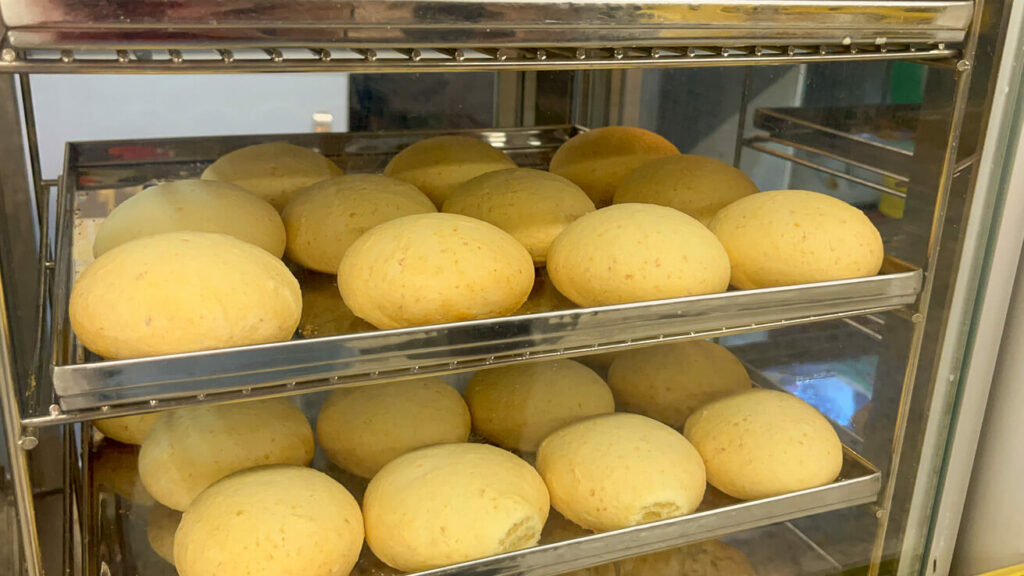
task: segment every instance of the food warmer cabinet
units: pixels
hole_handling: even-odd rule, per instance
[[[583,359],[675,341],[714,339],[741,359],[757,386],[783,390],[807,400],[829,418],[845,448],[840,478],[825,486],[746,503],[724,498],[694,514],[622,530],[574,537],[432,570],[429,574],[553,575],[605,565],[626,573],[624,559],[718,538],[743,554],[757,574],[942,574],[948,570],[998,344],[978,337],[1000,332],[1021,247],[1021,194],[1007,190],[1007,155],[1020,128],[1022,4],[993,0],[817,0],[594,2],[471,0],[260,1],[0,0],[0,302],[0,389],[6,450],[0,484],[3,537],[0,560],[7,574],[174,574],[174,568],[154,553],[146,540],[147,504],[110,490],[98,477],[112,464],[90,423],[96,419],[262,397],[293,396],[306,408],[317,406],[324,390],[420,375],[441,375],[454,383],[478,368],[566,357]],[[89,258],[91,234],[116,203],[155,182],[196,176],[218,156],[244,145],[281,139],[317,149],[350,172],[376,172],[402,147],[427,136],[457,132],[484,139],[523,166],[545,168],[554,150],[574,134],[606,125],[637,125],[669,138],[681,151],[716,157],[745,170],[762,189],[802,188],[832,194],[866,211],[881,233],[887,254],[882,271],[874,277],[598,308],[573,308],[480,321],[332,336],[309,326],[290,342],[136,360],[102,361],[82,350],[67,324],[68,287]],[[59,174],[45,171],[32,87],[41,75],[259,74],[267,73],[347,73],[352,92],[349,131],[264,135],[257,117],[246,135],[69,142]]]

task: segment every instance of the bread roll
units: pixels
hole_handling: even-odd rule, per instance
[[[465,136],[438,136],[416,142],[399,152],[385,167],[384,174],[412,184],[424,192],[438,207],[442,206],[454,189],[461,184],[475,177],[488,172],[516,167],[515,163],[502,152],[479,139]]]
[[[90,463],[93,486],[102,491],[115,494],[136,504],[147,506],[155,502],[142,485],[138,470],[139,450],[138,446],[120,443],[108,440],[104,440],[99,443],[92,452]]]
[[[284,264],[265,250],[226,235],[196,232],[176,232],[141,238],[113,249],[94,261],[79,277],[72,289],[69,312],[71,324],[80,342],[91,351],[110,360],[187,352],[287,340],[293,335],[301,314],[301,295],[298,283]]]
[[[342,174],[342,170],[332,161],[311,149],[284,142],[271,142],[245,147],[231,152],[221,157],[205,169],[201,177],[205,180],[218,180],[236,184],[270,203],[280,212],[284,209],[295,192],[322,180]]]
[[[635,127],[611,126],[591,130],[575,136],[563,144],[555,153],[550,163],[550,171],[571,180],[582,188],[599,208],[609,205],[612,201],[615,189],[625,177],[638,167],[654,159],[679,154],[678,149],[671,143],[655,133]]]
[[[145,414],[111,418],[93,421],[93,426],[106,436],[121,443],[141,445],[152,426],[161,415],[160,413]]]
[[[616,358],[609,369],[607,381],[615,396],[619,409],[648,416],[680,430],[692,412],[700,406],[719,398],[749,390],[752,383],[743,364],[727,349],[715,343],[696,340],[623,351]]]
[[[176,510],[185,510],[199,493],[216,481],[234,472],[261,465],[278,463],[308,465],[313,458],[314,444],[311,427],[302,412],[290,401],[282,399],[193,407],[167,412],[153,427],[142,446],[139,458],[139,471],[144,487],[159,503]]]
[[[838,437],[828,421],[809,404],[786,393],[759,389],[721,399],[699,408],[687,421],[684,433],[701,454],[706,464],[708,482],[726,494],[745,500],[761,499],[828,484],[838,477],[843,463],[843,449]]]
[[[661,423],[641,415],[618,413],[594,417],[566,426],[547,437],[539,447],[536,465],[549,490],[552,506],[574,523],[595,531],[613,530],[692,513],[700,503],[706,486],[704,466],[698,453],[682,435]]]
[[[728,252],[732,267],[731,285],[741,289],[750,289],[818,282],[876,275],[883,263],[884,249],[880,234],[868,218],[859,210],[842,201],[823,194],[798,190],[780,190],[756,194],[743,198],[721,210],[711,222],[710,227]]]
[[[343,469],[366,478],[371,478],[387,463],[401,455],[421,447],[437,444],[467,441],[470,431],[470,412],[459,393],[439,378],[428,377],[418,379],[342,388],[333,391],[325,401],[317,419],[317,438],[329,459]]]
[[[616,188],[613,203],[652,203],[677,209],[693,217],[706,226],[719,210],[736,200],[758,192],[758,188],[746,174],[730,165],[713,158],[697,155],[681,154],[662,158],[644,164],[625,177]]]
[[[184,514],[174,540],[175,565],[180,576],[346,576],[352,570],[360,553],[364,533],[358,504],[342,486],[323,473],[312,469],[294,466],[268,466],[241,472],[219,481],[201,494]]]
[[[713,234],[696,220],[674,209],[648,204],[619,204],[583,216],[568,226],[553,243],[549,252],[547,269],[558,291],[580,306],[588,307],[681,297],[726,291],[729,280],[729,261],[725,251]]]
[[[180,524],[182,516],[180,511],[172,510],[161,505],[157,505],[150,509],[147,518],[147,539],[152,549],[162,558],[173,565],[174,561],[174,542],[176,530]]]
[[[436,212],[436,208],[429,198],[412,185],[393,178],[370,174],[357,174],[337,177],[319,182],[296,193],[283,212],[284,224],[287,230],[287,254],[290,259],[307,268],[323,273],[336,274],[342,257],[350,245],[365,232],[376,225],[406,215]]]
[[[475,432],[504,448],[526,452],[535,452],[542,440],[556,430],[568,424],[591,416],[613,412],[615,408],[613,397],[606,383],[592,370],[574,360],[552,360],[533,364],[522,364],[477,371],[471,379],[465,393]]]
[[[311,273],[301,278],[302,308],[298,331],[304,338],[314,338],[371,331],[376,330],[374,326],[356,316],[345,304],[339,292],[336,274],[328,275],[316,273]]]
[[[565,178],[543,171],[525,168],[510,168],[480,175],[459,186],[444,203],[443,211],[473,217],[493,224],[510,234],[526,247],[537,265],[544,265],[550,244],[565,227],[579,217],[595,210],[594,204],[580,188]]]
[[[536,269],[535,274],[535,280],[534,285],[527,299],[513,315],[520,315],[535,314],[576,308],[575,304],[559,292],[554,286],[546,269]]]
[[[486,222],[455,214],[421,214],[396,219],[373,228],[357,240],[346,253],[339,268],[338,281],[341,294],[347,306],[358,316],[383,329],[496,317],[511,314],[525,302],[534,284],[533,262],[527,250],[507,233]]]
[[[406,454],[385,465],[371,481],[364,498],[364,517],[367,542],[377,557],[392,567],[409,573],[525,548],[537,544],[549,510],[549,499],[543,481],[529,464],[510,453],[494,446],[468,443],[428,446]]]
[[[260,247],[279,258],[284,254],[286,241],[284,224],[273,206],[243,189],[230,183],[194,179],[166,182],[142,191],[117,206],[98,227],[93,246],[93,253],[97,257],[131,240],[163,233],[184,231],[207,232],[225,234]]]

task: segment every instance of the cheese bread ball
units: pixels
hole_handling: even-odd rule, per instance
[[[207,180],[217,180],[232,183],[269,202],[279,211],[283,211],[294,193],[317,182],[344,173],[335,163],[311,149],[284,142],[271,142],[245,147],[231,152],[221,157],[205,169],[200,178]]]
[[[798,398],[782,392],[759,389],[721,399],[699,408],[686,423],[684,433],[705,459],[708,482],[728,495],[745,500],[761,499],[825,485],[838,478],[843,462],[843,448],[830,423],[814,408]]]
[[[191,407],[168,412],[155,424],[143,444],[139,457],[139,471],[144,487],[159,503],[176,510],[185,510],[197,495],[216,481],[234,472],[257,466],[276,463],[306,465],[312,461],[314,450],[313,432],[306,418],[296,405],[284,398],[251,402]]]
[[[323,473],[309,468],[279,465],[262,467],[237,473],[218,482],[203,492],[184,514],[174,539],[174,562],[180,576],[347,576],[360,555],[364,532],[359,506],[345,488]]]
[[[406,572],[414,572],[526,548],[537,544],[549,511],[548,493],[537,471],[527,463],[509,452],[493,446],[473,443],[460,443],[427,447],[406,454],[385,465],[371,481],[364,497],[363,508],[367,542],[375,555],[388,565]]]
[[[737,168],[713,158],[697,155],[681,154],[655,160],[641,166],[624,178],[616,188],[613,203],[652,203],[677,209],[699,220],[706,226],[718,211],[734,201],[758,192],[758,188],[750,178]]]
[[[681,297],[721,292],[727,289],[729,281],[729,260],[723,247],[710,231],[693,218],[674,209],[650,204],[619,204],[583,216],[568,226],[552,245],[548,256],[547,269],[557,289],[580,306],[589,307]]]
[[[536,465],[548,488],[553,507],[574,523],[595,531],[613,530],[692,513],[701,502],[706,486],[704,465],[699,454],[682,435],[667,426],[649,418],[635,414],[617,413],[590,418],[565,427],[548,436],[539,447]]]
[[[743,364],[727,348],[708,341],[687,341],[624,351],[617,355],[608,372],[608,383],[614,393],[619,409],[648,416],[680,430],[692,412],[702,405],[722,397],[746,391],[751,388],[751,380]]]
[[[489,222],[509,233],[527,248],[536,264],[543,266],[551,243],[566,226],[581,216],[595,210],[593,202],[577,185],[562,177],[548,172],[525,168],[512,168],[484,174],[476,177],[459,186],[445,202],[442,211],[450,213],[460,214]]]
[[[534,284],[534,269],[532,259],[524,247],[510,235],[491,224],[461,215],[437,213],[406,216],[377,226],[360,237],[345,254],[338,272],[338,286],[346,305],[357,315],[379,328],[386,329],[505,316],[511,314],[525,302]]]
[[[302,308],[298,331],[305,339],[371,331],[375,330],[374,326],[354,315],[345,304],[340,295],[335,274],[328,275],[316,273],[311,273],[301,278]]]
[[[858,209],[828,195],[800,190],[779,190],[756,194],[741,199],[721,210],[709,225],[728,252],[732,267],[731,285],[741,289],[750,289],[800,284],[877,275],[883,262],[884,250],[880,234],[868,218]]]
[[[162,558],[173,565],[174,561],[174,542],[176,530],[180,524],[182,516],[180,511],[172,510],[161,505],[157,505],[150,509],[147,518],[147,539],[152,549]]]
[[[307,268],[323,273],[336,274],[342,257],[350,245],[365,232],[376,225],[403,216],[437,211],[431,200],[413,185],[385,176],[369,174],[356,174],[336,177],[319,182],[296,193],[283,212],[284,224],[287,230],[287,254],[290,259]]]
[[[456,187],[469,180],[484,173],[516,167],[515,163],[502,152],[480,139],[464,136],[438,136],[416,142],[395,155],[384,169],[384,174],[412,184],[424,192],[438,207],[442,206]]]
[[[535,314],[576,308],[575,304],[559,292],[554,286],[545,268],[536,269],[534,285],[527,299],[514,314],[518,315]]]
[[[438,377],[426,378],[342,388],[333,391],[324,402],[318,417],[316,431],[319,442],[330,460],[343,469],[365,478],[371,478],[386,464],[399,456],[415,449],[436,444],[467,441],[470,431],[470,413],[460,394]]]
[[[142,238],[117,247],[94,261],[75,282],[70,299],[70,322],[80,342],[93,352],[109,360],[188,352],[279,341],[291,338],[300,319],[301,293],[297,281],[281,260],[261,248],[226,235],[198,232],[176,232]]]
[[[614,412],[615,408],[614,400],[608,386],[593,370],[573,360],[554,360],[531,364],[522,364],[477,371],[466,388],[465,395],[472,417],[473,431],[504,448],[526,452],[535,452],[542,440],[556,430],[570,423],[592,416]]]
[[[635,127],[611,126],[591,130],[575,136],[558,148],[550,163],[550,171],[574,182],[588,194],[598,208],[611,204],[615,190],[621,181],[635,169],[655,159],[679,154],[678,149],[666,139],[652,132]]]
[[[141,445],[152,426],[161,415],[160,413],[145,414],[111,418],[93,421],[92,425],[106,436],[116,441],[128,444]]]
[[[97,488],[117,495],[134,503],[147,506],[153,504],[154,500],[146,491],[142,484],[138,469],[139,447],[108,440],[104,440],[99,443],[90,455],[90,463],[92,478],[92,484]]]

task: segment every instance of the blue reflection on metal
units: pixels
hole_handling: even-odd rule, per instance
[[[849,426],[856,411],[870,400],[875,369],[877,365],[877,357],[864,357],[831,363],[799,363],[765,370],[764,374],[777,385],[811,404],[828,417],[842,426]]]

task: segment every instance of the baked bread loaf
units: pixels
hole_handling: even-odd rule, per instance
[[[878,273],[883,262],[884,250],[880,234],[868,218],[858,209],[828,195],[800,190],[778,190],[747,196],[722,209],[710,223],[711,230],[716,234],[728,253],[732,268],[731,285],[741,289],[750,289],[818,282],[868,276]]]
[[[572,360],[553,360],[532,364],[520,364],[477,371],[464,392],[472,418],[473,430],[485,438],[506,449],[528,452],[536,451],[542,440],[556,430],[570,423],[592,416],[614,412],[615,404],[607,384],[592,369]]]
[[[551,434],[539,446],[536,465],[549,490],[552,506],[568,519],[582,527],[597,531],[613,530],[692,513],[701,502],[706,487],[704,465],[699,454],[681,434],[659,422],[640,415],[617,413],[598,416],[571,424]]]
[[[566,226],[581,216],[595,210],[593,202],[579,187],[570,181],[552,173],[526,168],[510,168],[480,175],[459,186],[444,203],[442,211],[472,217],[491,223],[510,234],[526,247],[537,265],[544,265],[550,244]]]
[[[134,415],[104,419],[93,421],[93,426],[106,436],[121,443],[141,445],[152,426],[161,415],[161,413],[150,413],[148,414]]]
[[[677,209],[707,225],[718,211],[734,201],[758,192],[758,188],[750,178],[737,168],[713,158],[698,155],[680,154],[657,159],[642,165],[624,178],[616,188],[613,203],[652,203]]]
[[[651,417],[674,428],[682,429],[691,413],[700,406],[719,398],[751,390],[751,380],[744,366],[728,349],[708,341],[694,340],[623,351],[617,355],[608,372],[608,383],[614,394],[619,409]]]
[[[461,215],[439,213],[407,216],[377,226],[356,240],[345,254],[338,272],[339,290],[346,304],[357,316],[383,329],[497,317],[511,314],[525,302],[534,284],[534,268],[529,252],[511,236],[491,224]]]
[[[342,174],[342,170],[332,161],[311,149],[284,142],[271,142],[244,147],[226,154],[206,168],[201,177],[205,180],[217,180],[236,184],[270,203],[280,212],[284,209],[295,192],[324,179]]]
[[[73,286],[69,310],[71,325],[81,343],[93,352],[109,360],[188,352],[287,340],[293,335],[301,314],[301,294],[297,280],[280,260],[261,248],[226,235],[198,232],[176,232],[141,238],[113,249],[94,261],[80,276]]]
[[[371,478],[386,464],[401,455],[418,448],[438,444],[467,441],[470,431],[470,412],[459,393],[439,378],[428,377],[417,379],[341,388],[332,392],[324,402],[317,419],[317,437],[328,458],[342,469],[365,478]]]
[[[342,576],[349,574],[359,557],[364,533],[358,504],[342,486],[321,472],[304,467],[279,465],[262,467],[237,473],[218,482],[203,492],[184,514],[174,539],[174,561],[180,576]]]
[[[120,443],[107,439],[98,443],[90,456],[91,478],[93,486],[109,493],[113,493],[134,503],[147,506],[153,504],[154,500],[146,491],[142,484],[139,474],[138,466],[139,446]]]
[[[708,482],[728,495],[745,500],[761,499],[828,484],[838,477],[843,463],[843,449],[834,429],[818,411],[804,401],[783,392],[759,389],[721,399],[699,408],[687,421],[684,433],[702,455],[706,465]]]
[[[330,274],[336,274],[342,257],[350,245],[365,232],[376,225],[403,216],[437,211],[430,199],[411,184],[389,177],[371,174],[355,174],[336,177],[319,182],[297,192],[292,198],[282,215],[287,232],[287,255],[293,261],[309,269]]]
[[[424,192],[440,208],[455,188],[461,184],[475,177],[488,172],[516,167],[515,163],[502,152],[482,140],[466,136],[438,136],[416,142],[395,155],[384,169],[384,174],[412,184]]]
[[[375,330],[374,326],[356,316],[345,304],[339,292],[336,274],[329,275],[316,273],[308,273],[300,279],[302,294],[302,308],[298,331],[305,339],[371,331]]]
[[[459,443],[427,447],[406,454],[385,465],[371,481],[364,497],[364,517],[367,542],[376,556],[390,566],[406,572],[414,572],[525,548],[537,544],[549,510],[548,493],[537,471],[515,455],[494,446],[470,443]]]
[[[250,402],[191,407],[168,412],[155,424],[143,444],[139,457],[139,472],[145,489],[160,503],[175,510],[185,510],[197,495],[216,481],[237,471],[266,464],[285,464],[308,465],[313,459],[314,445],[312,429],[299,408],[285,398]]]
[[[635,127],[611,126],[591,130],[575,136],[561,145],[552,158],[550,165],[550,172],[568,179],[580,186],[590,197],[598,208],[611,204],[616,188],[625,177],[640,166],[658,158],[679,154],[678,149],[666,139],[652,132]]]
[[[93,246],[94,256],[98,257],[112,249],[134,239],[163,233],[185,231],[207,232],[225,234],[260,247],[279,258],[284,254],[286,238],[284,226],[278,213],[269,203],[230,183],[192,179],[167,182],[145,189],[118,205],[98,227]]]
[[[174,543],[175,533],[181,521],[182,515],[180,511],[173,510],[160,505],[156,505],[149,509],[147,516],[147,539],[152,549],[162,558],[169,563],[174,564]]]
[[[710,231],[693,218],[674,209],[650,204],[619,204],[585,215],[571,224],[556,238],[549,251],[547,269],[558,291],[580,306],[588,307],[698,295],[726,291],[729,281],[729,260],[722,246]]]

